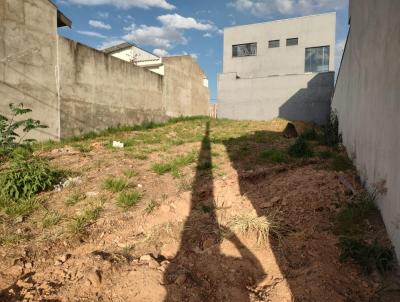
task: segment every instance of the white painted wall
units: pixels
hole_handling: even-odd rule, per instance
[[[366,182],[369,188],[373,188],[376,183],[386,180],[387,193],[380,197],[378,203],[389,234],[395,246],[398,258],[400,258],[400,125],[399,121],[400,111],[400,62],[399,58],[400,50],[400,0],[350,0],[351,26],[333,100],[333,106],[338,112],[339,120],[344,143],[350,156],[354,158],[355,164],[361,176]]]

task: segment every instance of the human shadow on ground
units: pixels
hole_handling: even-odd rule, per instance
[[[210,122],[207,122],[204,137],[202,141],[194,179],[192,186],[192,192],[190,213],[184,225],[180,248],[175,258],[171,261],[164,274],[164,281],[167,291],[166,302],[177,301],[237,301],[243,302],[250,301],[249,291],[245,287],[254,285],[265,276],[264,272],[258,259],[241,242],[235,235],[224,236],[228,231],[218,223],[214,198],[214,181],[212,169],[212,160],[210,138]],[[221,243],[224,238],[229,240],[240,253],[240,257],[225,256],[221,252]]]

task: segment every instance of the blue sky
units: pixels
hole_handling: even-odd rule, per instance
[[[348,7],[348,0],[55,0],[61,11],[73,21],[72,29],[62,28],[59,33],[64,36],[95,48],[102,48],[113,45],[125,40],[135,43],[145,49],[159,55],[168,55],[190,54],[196,58],[209,79],[210,85],[211,99],[216,100],[217,75],[222,71],[223,28],[232,26],[307,15],[333,11],[337,11],[337,67],[339,63],[347,33]]]

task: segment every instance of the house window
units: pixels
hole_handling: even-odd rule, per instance
[[[270,40],[269,43],[269,48],[276,48],[280,47],[280,40]]]
[[[233,45],[232,48],[232,56],[235,57],[254,56],[258,55],[257,54],[257,43],[248,43],[246,44]]]
[[[294,46],[298,45],[298,38],[290,38],[286,40],[286,46]]]
[[[322,47],[306,48],[305,53],[305,72],[325,72],[329,71],[329,65],[330,47],[328,46],[324,46]]]

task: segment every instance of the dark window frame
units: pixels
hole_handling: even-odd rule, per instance
[[[274,40],[269,40],[268,43],[268,48],[279,48],[280,46],[280,40],[278,39]],[[276,43],[277,41],[277,44],[274,45],[274,43]]]
[[[329,72],[330,68],[330,61],[331,49],[330,45],[322,45],[324,46],[310,47],[305,48],[305,73],[316,73]],[[319,50],[317,49],[322,49],[323,53],[322,62],[322,64],[314,66],[312,66],[312,58],[310,55],[310,62],[308,63],[307,56],[308,52],[306,51],[315,50]],[[318,66],[322,67],[326,67],[322,70],[319,70],[314,67],[318,67]],[[324,49],[327,49],[327,59],[326,61]],[[314,56],[317,54],[313,54]]]
[[[293,46],[298,46],[299,44],[299,38],[287,38],[286,41],[286,46],[290,47]],[[292,42],[294,41],[296,42],[292,44],[291,42]]]
[[[250,43],[246,43],[236,44],[232,45],[232,58],[237,58],[253,56],[257,56],[257,49],[258,47],[257,42],[252,42]],[[238,55],[237,51],[235,56],[235,52],[234,48],[239,46],[243,46],[246,45],[255,45],[255,53],[253,54],[249,53],[251,54]]]

